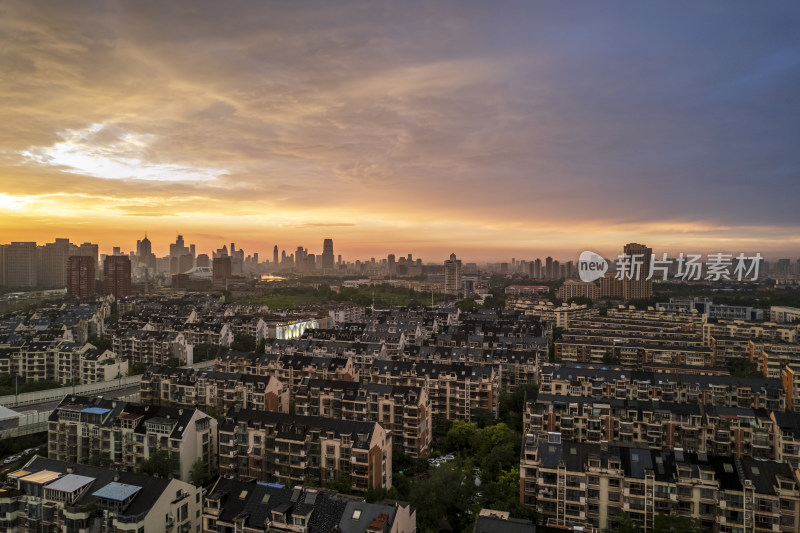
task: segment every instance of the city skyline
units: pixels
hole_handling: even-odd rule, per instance
[[[144,233],[132,244],[114,242],[110,243],[84,241],[83,245],[91,245],[96,247],[98,256],[122,254],[126,255],[141,256],[137,251],[143,239],[147,239],[150,246],[144,256],[151,252],[157,257],[177,257],[181,253],[173,253],[173,248],[180,242],[180,247],[185,245],[185,253],[189,253],[189,249],[196,250],[193,256],[205,255],[210,257],[230,245],[235,245],[238,253],[245,253],[246,257],[257,256],[260,262],[274,263],[274,257],[293,257],[298,250],[303,250],[304,255],[315,255],[318,261],[322,261],[327,241],[334,245],[334,239],[319,237],[311,243],[293,243],[281,244],[264,242],[251,244],[256,248],[240,245],[241,240],[230,236],[227,241],[211,242],[208,247],[197,245],[191,235],[178,234],[172,236],[172,241],[154,242],[150,234]],[[364,256],[343,254],[337,241],[332,257],[335,264],[340,257],[343,262],[353,263],[374,260],[378,262],[385,261],[389,258],[412,256],[415,260],[422,259],[424,264],[439,264],[454,253],[461,259],[462,255],[461,249],[452,248],[450,253],[443,255],[422,256],[413,247],[406,249],[393,249],[394,244],[384,245],[383,252],[369,253]],[[487,256],[480,253],[476,256],[466,256],[465,262],[487,264],[531,262],[548,258],[562,262],[577,262],[583,250],[568,251],[561,254],[545,251],[523,253],[517,256]],[[659,248],[654,248],[648,253],[659,257],[665,252],[669,258],[675,258],[681,255],[698,254],[703,258],[718,253],[731,253],[734,257],[740,253],[748,254],[740,250],[694,249],[667,250]],[[77,246],[81,241],[63,236],[48,237],[41,241],[29,241],[12,237],[2,244],[34,242],[39,247],[59,241],[65,241]],[[607,251],[592,250],[608,260],[615,261],[629,244],[618,243]],[[775,253],[765,255],[760,253],[760,258],[767,261],[776,261],[781,260],[800,261],[800,254],[785,254]]]
[[[434,263],[454,252],[466,260],[485,261],[553,255],[567,259],[587,249],[610,255],[626,242],[644,242],[659,251],[757,253],[770,257],[795,257],[800,249],[800,179],[798,76],[800,5],[777,1],[767,9],[744,2],[583,5],[579,8],[547,3],[509,3],[502,9],[479,3],[240,3],[234,8],[212,3],[136,4],[81,3],[77,5],[5,3],[0,23],[5,47],[0,63],[8,78],[0,92],[5,104],[0,111],[0,229],[7,240],[46,242],[58,236],[128,248],[147,231],[153,243],[169,243],[180,232],[206,251],[230,241],[269,258],[274,243],[287,250],[332,237],[338,255],[376,258],[405,250]]]

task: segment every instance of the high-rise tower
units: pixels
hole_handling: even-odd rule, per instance
[[[333,243],[332,239],[325,239],[323,246],[322,261],[322,265],[323,271],[332,271],[334,267],[334,254]]]

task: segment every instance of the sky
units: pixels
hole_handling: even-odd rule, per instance
[[[230,243],[271,258],[273,244],[290,251],[301,245],[321,253],[323,238],[334,238],[335,252],[352,259],[396,253],[439,262],[454,252],[467,261],[529,259],[551,255],[568,261],[585,249],[616,255],[626,242],[641,242],[663,252],[741,252],[800,257],[800,3],[793,1],[546,2],[530,1],[74,2],[10,1],[0,3],[0,242],[69,238],[132,251],[146,232],[160,255],[180,233],[203,253]]]

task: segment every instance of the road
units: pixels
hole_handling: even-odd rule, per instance
[[[30,411],[40,412],[45,411],[52,411],[61,402],[60,401],[51,401],[38,404],[32,404],[18,407],[13,409],[23,413]],[[95,396],[102,396],[105,398],[111,398],[133,394],[139,391],[139,384],[124,387],[120,389],[111,390],[96,394]],[[67,387],[64,391],[65,396],[71,394],[71,390]]]

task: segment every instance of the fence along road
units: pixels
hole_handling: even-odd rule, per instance
[[[141,375],[136,375],[98,383],[63,387],[14,395],[9,395],[0,397],[0,405],[11,408],[60,400],[65,396],[70,394],[83,395],[90,395],[100,392],[113,391],[121,388],[125,388],[139,383],[141,379]]]

